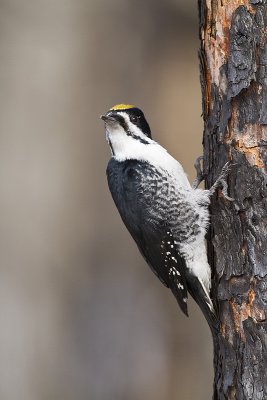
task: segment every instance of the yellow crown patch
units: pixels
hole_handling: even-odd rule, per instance
[[[113,111],[122,110],[134,108],[136,107],[134,105],[126,104],[119,104],[114,106],[109,110]]]

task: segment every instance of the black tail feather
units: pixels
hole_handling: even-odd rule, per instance
[[[187,283],[187,287],[190,294],[199,306],[207,321],[212,331],[219,330],[219,321],[216,315],[213,304],[209,296],[206,292],[198,278],[192,275],[187,274],[186,279]]]

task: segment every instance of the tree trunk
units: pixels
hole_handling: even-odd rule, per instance
[[[214,365],[215,369],[214,392],[214,399],[267,400],[267,238],[267,9],[266,0],[199,0],[201,49],[200,60],[204,125],[204,172],[206,176],[206,186],[210,187],[217,177],[226,161],[231,160],[234,164],[228,178],[230,197],[235,198],[233,202],[226,200],[220,192],[213,199],[211,205],[211,229],[209,234],[208,249],[210,263],[214,272],[213,281],[213,297],[217,305],[220,322],[220,333],[214,336]]]

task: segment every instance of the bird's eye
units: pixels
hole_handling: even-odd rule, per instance
[[[136,123],[137,122],[139,118],[137,116],[133,115],[130,117],[131,122]]]

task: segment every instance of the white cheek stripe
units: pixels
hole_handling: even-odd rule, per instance
[[[149,143],[154,142],[149,138],[134,124],[130,121],[130,118],[128,114],[124,112],[119,112],[118,114],[122,116],[127,124],[131,133],[134,135],[139,137]]]
[[[191,190],[191,187],[187,177],[180,163],[176,160],[161,146],[156,142],[141,133],[140,129],[134,125],[133,133],[144,139],[150,144],[145,144],[134,138],[126,134],[120,124],[106,125],[108,139],[111,143],[114,153],[114,158],[119,161],[132,160],[130,159],[144,161],[149,163],[157,168],[165,170],[169,175],[173,177],[175,181],[179,182],[178,186],[182,186],[183,189]],[[125,117],[129,119],[128,115],[125,113],[120,113]]]

